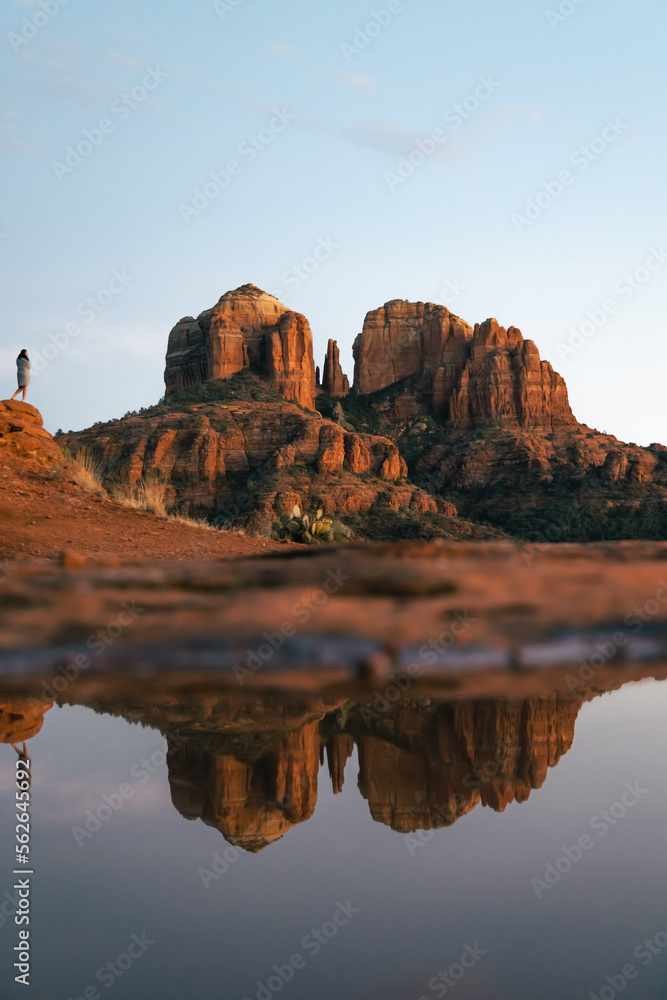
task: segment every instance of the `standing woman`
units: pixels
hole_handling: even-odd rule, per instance
[[[27,350],[23,349],[20,353],[17,359],[17,368],[18,388],[12,397],[12,400],[15,399],[19,392],[22,392],[22,400],[25,401],[27,389],[30,382],[30,374],[31,364],[27,354]]]

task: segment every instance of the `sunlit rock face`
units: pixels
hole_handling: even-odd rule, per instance
[[[34,459],[41,465],[48,466],[62,457],[59,447],[55,443],[53,437],[43,428],[43,419],[40,411],[30,404],[17,400],[0,400],[0,458],[11,455],[22,458]]]
[[[336,340],[329,339],[323,370],[322,386],[323,390],[331,396],[338,398],[348,396],[350,389],[348,377],[343,372],[340,362],[340,353]]]
[[[472,327],[440,305],[394,300],[367,314],[363,330],[354,344],[355,367],[354,388],[360,395],[376,392],[406,378],[416,378],[419,397],[430,399],[432,411],[446,419],[457,429],[477,427],[491,420],[498,420],[507,427],[542,428],[575,425],[576,421],[570,409],[566,384],[547,362],[541,361],[537,347],[514,326],[506,330],[494,318]]]
[[[169,757],[169,778],[173,803],[180,813],[188,819],[202,819],[205,823],[218,829],[229,843],[254,853],[280,838],[295,825],[308,819],[313,813],[317,799],[317,780],[320,763],[320,744],[317,721],[288,732],[271,742],[259,757],[241,759],[233,755],[198,749],[195,741],[177,748],[170,742]]]
[[[276,299],[250,283],[225,294],[213,308],[204,311],[197,318],[187,317],[179,321],[170,334],[166,359],[165,380],[166,396],[211,379],[223,379],[249,367],[262,377],[270,387],[291,401],[313,410],[316,388],[312,334],[308,321],[303,315],[289,310]]]
[[[42,728],[45,714],[52,706],[52,702],[41,702],[35,699],[19,699],[0,703],[0,743],[9,744],[21,743],[30,739],[37,735]]]

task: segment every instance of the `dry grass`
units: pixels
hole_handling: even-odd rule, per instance
[[[87,491],[102,496],[106,496],[106,491],[102,482],[101,470],[89,449],[85,448],[79,450],[73,456],[66,447],[62,451],[62,459],[51,467],[49,474],[51,479],[58,481],[70,480]]]
[[[183,515],[169,515],[169,520],[186,526],[200,529],[204,529],[215,532],[219,530],[208,522],[202,519],[193,518]]]
[[[163,518],[167,517],[166,503],[167,483],[157,475],[151,475],[141,479],[134,485],[127,484],[117,485],[112,488],[112,498],[123,505],[136,509],[142,510]]]

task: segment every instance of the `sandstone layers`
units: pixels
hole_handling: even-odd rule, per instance
[[[329,513],[365,520],[351,525],[360,537],[384,539],[412,537],[476,537],[501,530],[538,540],[556,518],[554,540],[665,536],[667,529],[667,448],[631,446],[579,424],[572,413],[564,380],[516,327],[503,328],[494,318],[472,327],[441,305],[393,300],[368,314],[354,345],[355,369],[352,389],[342,368],[337,341],[329,339],[319,387],[314,364],[312,334],[307,320],[251,284],[226,293],[212,309],[180,321],[170,334],[165,369],[166,402],[148,411],[68,436],[70,448],[89,447],[107,479],[133,482],[156,473],[168,481],[168,506],[177,512],[264,532],[270,519],[294,506],[321,506]],[[457,509],[470,520],[454,523]],[[641,517],[635,517],[636,505],[646,502]],[[501,490],[500,503],[485,492]],[[255,379],[255,389],[248,394],[248,379]],[[518,506],[531,516],[516,517]]]
[[[541,361],[537,347],[513,326],[506,330],[493,318],[472,328],[443,306],[394,300],[367,315],[362,333],[355,342],[355,389],[362,394],[374,393],[406,378],[416,378],[421,394],[430,399],[432,412],[442,417],[455,429],[477,427],[493,419],[501,420],[507,427],[548,428],[577,424],[570,408],[565,382],[548,363]]]
[[[404,379],[415,379],[421,395],[430,399],[432,411],[457,429],[478,426],[497,418],[510,427],[549,428],[577,425],[569,405],[565,381],[541,358],[535,345],[513,326],[506,330],[493,318],[473,328],[439,304],[394,300],[367,314],[362,332],[354,343],[354,391],[360,395],[370,395]],[[195,318],[183,318],[170,333],[166,362],[165,379],[167,396],[213,379],[224,379],[249,368],[287,399],[313,409],[317,390],[311,330],[308,321],[250,283],[222,296],[217,305]],[[333,398],[345,398],[351,389],[341,366],[337,341],[329,340],[323,368],[322,390]]]
[[[171,331],[166,359],[165,382],[167,396],[211,379],[225,379],[246,368],[254,370],[276,391],[289,400],[313,410],[316,390],[315,370],[311,329],[305,317],[289,310],[273,297],[249,284],[222,296],[216,306],[200,314],[199,318],[188,317],[181,320]]]

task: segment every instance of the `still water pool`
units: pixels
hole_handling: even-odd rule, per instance
[[[667,998],[667,879],[665,866],[667,726],[667,684],[648,681],[584,700],[565,694],[515,701],[409,702],[379,713],[353,702],[253,702],[241,705],[210,697],[188,705],[131,703],[54,707],[45,713],[43,728],[28,744],[32,765],[31,987],[14,983],[13,948],[18,938],[13,912],[15,750],[0,746],[1,998],[47,1000],[103,997],[218,1000],[411,1000],[451,996],[460,1000],[591,1000]]]

